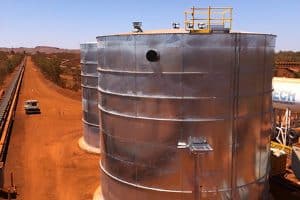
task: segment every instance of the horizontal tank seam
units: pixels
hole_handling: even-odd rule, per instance
[[[80,64],[85,65],[98,65],[98,62],[96,61],[80,61]]]
[[[224,98],[228,98],[231,96],[219,96],[205,97],[201,97],[183,96],[159,96],[155,95],[149,96],[151,95],[145,95],[129,94],[113,92],[105,90],[103,90],[98,84],[98,91],[102,93],[111,95],[127,97],[139,98],[143,98],[162,99],[192,99],[213,99]],[[246,95],[241,95],[238,97],[253,97],[265,95],[273,92],[273,90],[268,90],[268,91]],[[235,97],[237,96],[232,96]]]
[[[192,193],[192,191],[187,191],[173,190],[169,190],[154,188],[147,187],[131,183],[118,178],[114,176],[107,171],[105,169],[102,165],[101,160],[100,162],[100,167],[103,172],[107,175],[115,180],[128,185],[139,188],[149,190],[161,192],[178,193]]]
[[[192,118],[192,120],[190,119],[184,119],[166,118],[156,118],[144,116],[137,116],[125,114],[119,113],[121,112],[111,111],[106,109],[100,105],[98,103],[98,108],[102,111],[109,114],[118,116],[120,117],[124,117],[137,119],[154,120],[161,121],[165,121],[192,122],[208,122],[221,121],[225,121],[230,119],[230,117],[226,118],[227,117],[217,118],[208,118],[198,119]],[[242,119],[260,116],[262,114],[267,114],[272,113],[272,109],[271,109],[264,112],[250,113],[251,114],[240,115],[234,119]]]
[[[159,96],[155,95],[157,96],[142,95],[126,94],[119,93],[107,91],[102,89],[103,88],[98,87],[98,91],[102,93],[118,96],[128,97],[141,98],[151,98],[155,99],[153,98],[162,99],[215,99],[219,97],[193,97],[183,96],[185,97],[177,96]]]
[[[81,84],[81,87],[91,89],[97,90],[98,92],[98,87],[96,86],[92,86]]]
[[[98,105],[98,108],[102,111],[107,113],[110,114],[122,117],[137,119],[151,120],[160,121],[166,121],[183,122],[209,122],[220,121],[224,121],[224,119],[220,118],[221,119],[214,118],[216,119],[211,118],[213,119],[205,118],[207,119],[184,119],[166,118],[154,118],[142,116],[136,116],[124,114],[116,112],[110,111],[109,111],[105,109],[100,105]]]
[[[115,180],[125,184],[128,185],[139,188],[149,190],[161,192],[178,193],[186,193],[191,194],[192,192],[193,191],[185,190],[170,190],[154,188],[144,186],[136,184],[131,183],[123,180],[114,176],[106,170],[103,166],[101,161],[99,162],[100,166],[100,169],[108,176],[114,179]],[[243,185],[237,186],[238,189],[241,188],[263,181],[267,177],[266,175],[249,183]],[[226,189],[210,190],[202,190],[202,192],[210,193],[221,192],[225,192],[233,190],[230,188]]]
[[[100,127],[98,126],[100,125],[92,123],[88,122],[82,118],[83,123],[96,127]]]
[[[85,77],[97,78],[98,80],[98,74],[92,75],[94,74],[88,73],[81,73],[80,75],[84,77]]]
[[[122,137],[113,135],[109,133],[103,129],[101,130],[101,134],[103,134],[114,139],[117,139],[122,141],[138,143],[138,144],[149,145],[154,146],[153,143],[135,139],[129,139],[126,137]],[[164,147],[166,147],[173,150],[178,150],[177,144],[173,144],[159,143],[155,143],[155,146]],[[225,144],[217,145],[220,147],[230,147],[234,144],[230,143],[227,143],[229,144]],[[109,155],[111,154],[106,154]]]
[[[113,70],[109,70],[101,68],[97,68],[97,71],[101,73],[113,73],[136,74],[161,74],[178,75],[182,74],[183,75],[198,74],[202,75],[203,74],[210,74],[214,75],[219,74],[225,74],[227,73],[218,72],[220,73],[204,72],[164,72],[166,71],[159,72],[143,71],[135,71]]]

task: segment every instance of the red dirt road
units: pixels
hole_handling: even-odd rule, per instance
[[[79,149],[77,142],[82,133],[81,114],[81,102],[70,98],[58,92],[60,90],[43,78],[41,74],[34,65],[29,56],[27,63],[20,95],[7,158],[5,178],[6,182],[5,185],[9,185],[9,173],[14,171],[14,181],[19,194],[18,199],[25,200],[91,200],[95,190],[100,183],[99,180],[98,156],[88,154]],[[35,99],[39,100],[41,109],[41,115],[25,115],[23,107],[23,102],[28,99]]]

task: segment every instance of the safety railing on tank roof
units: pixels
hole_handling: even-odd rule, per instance
[[[214,8],[210,7],[206,8],[198,8],[194,7],[187,11],[185,13],[185,30],[189,31],[192,33],[210,33],[216,31],[229,32],[232,28],[232,12],[233,8],[227,7],[229,8]]]

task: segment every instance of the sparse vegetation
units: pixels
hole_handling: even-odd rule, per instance
[[[281,51],[275,54],[275,64],[274,75],[280,77],[296,78],[300,78],[300,52],[286,51]]]
[[[300,52],[286,51],[281,51],[278,53],[276,53],[275,57],[275,61],[278,62],[300,62]]]
[[[60,77],[61,73],[60,62],[58,59],[54,58],[48,58],[46,54],[40,53],[39,52],[33,56],[32,57],[32,58],[35,63],[41,70],[44,75],[44,76],[55,83],[60,86],[63,86],[63,82]]]
[[[80,55],[75,53],[65,53],[47,54],[38,52],[32,56],[33,62],[39,67],[46,78],[52,81],[59,86],[65,88],[77,91],[80,89],[80,85],[81,81],[80,76],[80,65],[79,63],[80,59]]]
[[[26,54],[16,53],[12,51],[12,52],[9,53],[5,52],[0,52],[0,85],[2,84],[6,76],[14,71],[15,67],[17,67],[22,61],[25,55]]]

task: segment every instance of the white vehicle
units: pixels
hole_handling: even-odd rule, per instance
[[[41,113],[40,110],[39,104],[37,100],[26,100],[24,104],[25,113],[28,114],[39,114]]]

